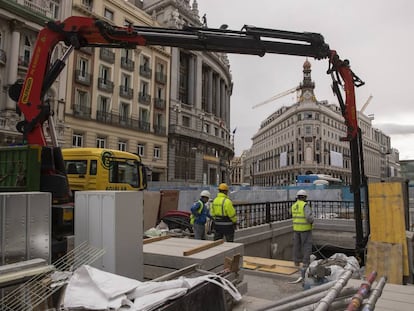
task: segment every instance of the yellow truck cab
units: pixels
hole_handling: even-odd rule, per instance
[[[127,152],[116,150],[97,148],[68,148],[62,150],[67,175],[72,192],[82,190],[142,190],[147,187],[145,167],[138,155]]]

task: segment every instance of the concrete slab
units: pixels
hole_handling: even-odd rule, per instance
[[[180,238],[171,238],[143,245],[144,265],[144,278],[153,278],[157,275],[157,271],[162,272],[177,270],[195,264],[199,264],[202,270],[217,270],[223,267],[225,257],[232,257],[237,254],[243,256],[244,250],[243,244],[239,243],[233,243],[225,242],[212,248],[199,252],[189,256],[184,256],[183,253],[194,248],[212,243],[211,241]]]

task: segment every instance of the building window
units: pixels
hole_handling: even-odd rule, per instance
[[[110,102],[110,98],[108,97],[103,96],[99,96],[98,101],[98,111],[103,112],[109,112]]]
[[[122,102],[120,106],[120,120],[122,121],[126,121],[129,117],[130,109],[130,105],[127,103]]]
[[[78,67],[79,73],[78,78],[84,80],[86,80],[88,72],[88,60],[84,58],[79,58]]]
[[[114,12],[110,10],[107,8],[105,8],[104,11],[104,16],[105,18],[110,20],[113,21],[114,17]]]
[[[28,66],[30,62],[31,56],[32,48],[30,40],[28,36],[25,36],[24,41],[23,53],[22,60],[22,64],[26,66]]]
[[[110,81],[110,68],[105,66],[101,65],[100,70],[100,77],[103,84],[107,84],[108,81]]]
[[[182,103],[186,104],[190,104],[188,102],[188,97],[189,87],[188,85],[189,69],[190,56],[184,53],[180,53],[180,59],[179,78],[179,99]],[[213,107],[215,107],[214,104]],[[214,94],[213,97],[214,99]]]
[[[146,96],[148,93],[148,83],[143,81],[141,81],[141,85],[140,90],[142,96]]]
[[[93,0],[82,0],[82,5],[88,9],[90,11],[92,10],[93,4]]]
[[[129,90],[130,86],[130,82],[131,78],[130,75],[124,74],[122,74],[122,81],[121,81],[123,88],[126,92]]]
[[[96,142],[96,147],[99,148],[105,148],[106,146],[106,138],[102,137],[97,137]]]
[[[78,133],[74,133],[72,137],[72,146],[75,147],[83,147],[83,134]]]
[[[130,21],[125,19],[124,22],[124,26],[127,27],[132,27],[133,25],[134,24]]]
[[[60,18],[59,13],[59,1],[57,0],[51,0],[49,4],[50,11],[53,19],[58,19]]]
[[[118,150],[122,151],[126,151],[127,149],[127,143],[124,141],[120,141],[122,140],[118,141]]]
[[[156,159],[160,159],[161,157],[161,147],[159,146],[155,146],[153,152],[153,158]]]
[[[141,144],[141,143],[137,145],[137,153],[140,157],[144,157],[145,153],[145,144]]]
[[[190,127],[190,118],[187,116],[182,116],[182,123],[184,127]]]
[[[88,93],[84,91],[78,90],[77,89],[76,95],[77,93],[76,100],[76,104],[82,109],[84,107],[88,107]]]
[[[203,127],[203,131],[208,134],[210,131],[210,125],[206,123],[205,123]]]

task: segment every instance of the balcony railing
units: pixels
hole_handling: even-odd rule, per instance
[[[102,91],[109,92],[107,93],[112,93],[114,88],[114,86],[113,82],[109,80],[105,80],[102,78],[98,78],[98,89]]]
[[[7,61],[6,52],[4,50],[0,49],[0,64],[5,65]]]
[[[155,108],[160,109],[165,109],[165,103],[166,103],[164,99],[158,98],[154,98],[154,104]]]
[[[115,62],[115,53],[111,51],[107,48],[101,48],[100,51],[100,59],[104,61],[108,62],[112,64]]]
[[[96,120],[99,122],[112,125],[113,126],[117,126],[131,129],[149,133],[150,131],[150,123],[144,121],[129,117],[121,116],[119,114],[115,114],[111,112],[103,111],[97,111]]]
[[[154,127],[154,133],[157,135],[166,135],[166,127],[164,126],[154,124],[153,129]]]
[[[152,69],[146,66],[141,65],[140,68],[140,75],[146,78],[151,78],[152,73]]]
[[[91,55],[93,52],[93,47],[84,47],[80,48],[80,51]]]
[[[138,99],[139,103],[147,105],[149,105],[151,101],[151,97],[150,95],[145,93],[139,92],[139,94]]]
[[[17,0],[16,2],[23,5],[31,10],[44,16],[51,17],[51,13],[48,7],[42,6],[35,3],[31,1],[27,0]]]
[[[156,82],[164,84],[166,83],[167,77],[163,72],[156,72],[155,74],[155,78]]]
[[[86,73],[80,70],[75,70],[75,80],[76,82],[84,85],[89,86],[91,85],[92,76],[88,73]]]
[[[134,71],[135,63],[134,61],[126,57],[121,57],[121,68],[131,71]]]
[[[72,108],[73,110],[73,115],[80,118],[86,119],[90,119],[91,117],[91,108],[89,105],[75,104],[74,104]]]
[[[119,88],[119,95],[124,98],[128,99],[132,99],[133,97],[133,89],[129,87],[122,85]]]

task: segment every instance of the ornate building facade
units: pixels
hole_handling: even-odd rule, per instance
[[[217,184],[221,182],[229,182],[229,173],[230,161],[234,154],[234,149],[230,129],[230,97],[232,93],[232,80],[229,63],[226,55],[221,53],[207,52],[198,52],[175,48],[171,48],[171,86],[169,111],[168,144],[168,181],[207,184]],[[173,28],[181,28],[185,25],[199,27],[205,26],[205,22],[200,21],[197,1],[181,0],[143,0],[143,9],[164,27]]]
[[[16,130],[16,124],[22,119],[16,112],[16,102],[9,98],[8,93],[9,87],[14,84],[17,80],[25,78],[28,67],[32,54],[38,31],[43,28],[46,22],[52,19],[60,19],[70,14],[71,8],[69,2],[57,0],[43,1],[26,1],[20,0],[14,1],[0,0],[0,145],[6,145],[17,144],[22,142],[23,135]],[[64,116],[64,108],[63,103],[58,99],[65,98],[66,92],[66,75],[61,75],[53,84],[46,95],[46,99],[56,113],[55,119],[63,120]],[[59,44],[53,54],[53,60],[63,55],[63,46]]]
[[[67,65],[68,91],[66,96],[65,115],[64,147],[93,147],[117,149],[139,154],[148,169],[150,181],[165,181],[167,177],[168,108],[169,104],[170,66],[171,50],[167,47],[151,47],[139,46],[133,49],[107,48],[84,48],[73,53]],[[159,26],[156,21],[143,11],[141,7],[136,6],[134,1],[105,0],[101,1],[85,0],[73,0],[72,15],[92,17],[102,19],[116,26],[140,25],[145,26]]]
[[[317,101],[314,92],[315,85],[311,78],[311,63],[306,60],[303,66],[303,80],[300,86],[300,96],[298,102],[289,107],[282,107],[272,114],[262,122],[259,130],[253,137],[252,147],[247,151],[244,163],[244,182],[260,186],[281,186],[295,184],[297,175],[312,174],[326,174],[341,179],[348,185],[351,181],[351,163],[349,142],[341,141],[341,138],[346,136],[346,128],[339,106],[330,104],[326,101]],[[383,180],[389,176],[391,170],[398,176],[398,151],[391,149],[390,137],[372,126],[370,117],[358,113],[359,123],[363,136],[363,148],[365,173],[369,181],[376,181]]]

